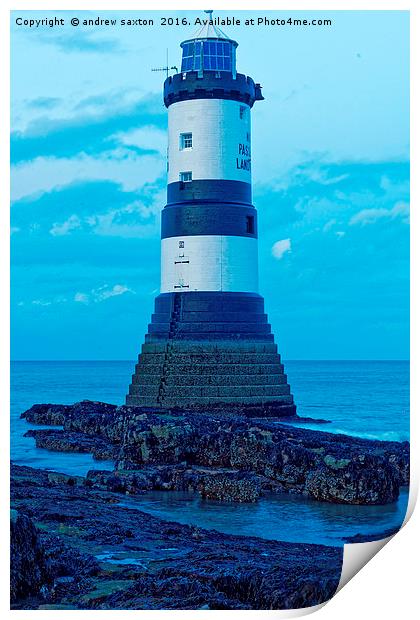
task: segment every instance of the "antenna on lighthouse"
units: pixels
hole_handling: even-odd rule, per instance
[[[169,51],[167,47],[166,52],[166,66],[164,67],[152,68],[151,71],[153,72],[157,72],[166,71],[166,77],[169,77],[169,71],[174,69],[177,74],[179,69],[175,66],[169,66]]]

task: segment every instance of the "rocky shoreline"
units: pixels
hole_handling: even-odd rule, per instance
[[[62,428],[28,430],[27,435],[34,437],[37,447],[59,451],[92,453],[95,459],[114,460],[115,471],[91,471],[88,477],[92,484],[106,490],[134,493],[150,490],[193,490],[208,498],[236,501],[256,501],[265,492],[284,492],[301,494],[316,500],[347,504],[379,505],[397,501],[400,486],[409,484],[409,444],[369,440],[289,426],[283,418],[250,418],[238,415],[228,416],[214,412],[208,415],[178,410],[161,410],[121,406],[89,401],[83,401],[74,405],[35,405],[21,415],[30,423]]]
[[[342,548],[274,541],[248,536],[236,536],[168,521],[122,504],[122,495],[137,495],[152,490],[177,490],[198,492],[202,498],[236,502],[257,502],[265,493],[280,492],[299,494],[316,500],[352,505],[379,505],[397,501],[400,487],[409,483],[409,443],[374,441],[295,427],[282,418],[258,418],[214,412],[206,415],[174,409],[160,410],[83,401],[74,405],[43,404],[33,406],[21,416],[31,424],[53,427],[29,430],[26,435],[34,437],[37,446],[57,451],[91,453],[95,459],[114,461],[114,470],[90,470],[85,477],[12,465],[11,495],[12,499],[12,607],[16,609],[286,609],[316,605],[329,599],[334,594],[341,574]]]
[[[164,520],[138,510],[119,506],[118,494],[93,488],[83,479],[76,480],[61,474],[12,465],[12,607],[16,609],[285,609],[311,606],[328,600],[335,592],[341,573],[342,549],[320,545],[296,544],[265,540],[260,538],[229,535]]]

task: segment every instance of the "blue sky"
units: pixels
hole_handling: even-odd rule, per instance
[[[253,107],[253,167],[254,203],[259,213],[260,291],[284,359],[403,359],[409,356],[409,25],[408,12],[321,12],[314,16],[332,18],[333,27],[227,27],[223,30],[239,42],[238,69],[262,83],[265,100]],[[161,97],[163,74],[149,71],[153,67],[165,64],[167,46],[171,64],[180,65],[179,42],[194,33],[194,26],[134,28],[46,28],[34,30],[13,25],[14,17],[97,17],[97,12],[15,12],[12,16],[12,359],[134,359],[139,352],[159,287],[159,219],[165,200],[166,111]],[[275,12],[272,17],[313,17],[311,12]],[[129,18],[142,12],[102,12],[103,17]],[[202,13],[163,12],[193,20]],[[160,21],[161,12],[142,14]],[[235,12],[242,19],[259,14]]]

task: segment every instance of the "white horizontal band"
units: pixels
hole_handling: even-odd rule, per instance
[[[192,172],[192,180],[209,179],[221,179],[241,181],[251,184],[251,161],[250,110],[249,106],[235,101],[220,99],[198,99],[178,102],[170,106],[168,112],[168,183],[179,181],[181,172]],[[192,134],[192,148],[182,148],[182,137],[186,134]]]
[[[171,237],[162,239],[161,246],[161,293],[174,292],[207,291],[258,292],[258,252],[257,239],[237,236],[202,236]]]

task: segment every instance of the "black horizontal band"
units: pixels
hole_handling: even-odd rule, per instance
[[[233,100],[244,103],[252,107],[255,101],[265,99],[262,95],[260,84],[255,84],[251,77],[237,73],[235,79],[230,72],[203,71],[203,77],[199,77],[198,72],[192,71],[190,72],[176,74],[167,78],[164,84],[164,102],[166,107],[177,102],[192,99],[205,99],[212,98]]]
[[[161,293],[155,299],[155,313],[163,313],[172,312],[176,297],[182,301],[182,310],[185,312],[239,312],[264,313],[264,298],[257,293],[208,291],[195,291],[186,293]]]
[[[154,342],[167,339],[173,312],[178,302],[178,313],[179,329],[176,339],[187,340],[226,340],[233,339],[237,342],[248,340],[266,342],[274,342],[270,326],[267,322],[267,316],[264,312],[264,300],[260,295],[253,293],[221,292],[190,292],[186,293],[168,293],[160,294],[155,300],[155,313],[149,326],[146,342]]]
[[[257,238],[257,213],[255,207],[215,203],[217,204],[175,205],[168,206],[162,211],[161,238],[200,235],[212,235],[239,236]]]
[[[167,200],[168,204],[188,202],[190,203],[207,201],[212,202],[252,204],[251,184],[246,182],[240,181],[217,179],[201,179],[188,182],[174,182],[167,185]]]

